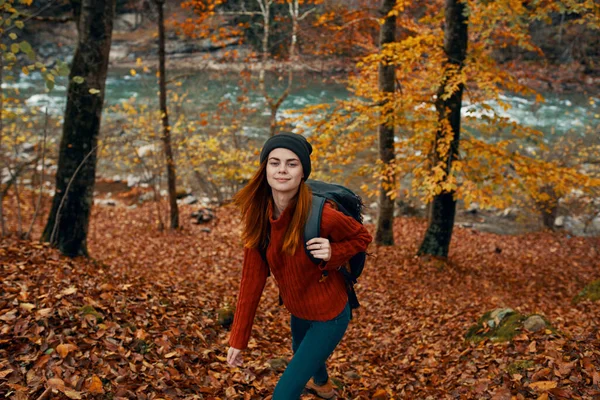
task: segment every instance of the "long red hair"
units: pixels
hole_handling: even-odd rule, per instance
[[[245,247],[252,248],[259,248],[266,246],[269,229],[269,218],[268,207],[275,209],[271,188],[267,180],[266,172],[268,160],[264,160],[250,181],[233,197],[233,203],[240,209],[243,226],[242,237]],[[292,218],[284,236],[284,242],[281,250],[288,255],[293,255],[303,237],[304,227],[309,215],[312,204],[312,192],[302,179],[298,192],[291,201],[290,206],[294,208]]]

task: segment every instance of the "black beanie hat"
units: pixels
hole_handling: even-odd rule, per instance
[[[271,151],[277,148],[285,148],[295,153],[298,157],[302,165],[304,174],[303,180],[306,180],[309,176],[311,172],[311,164],[310,155],[312,152],[312,146],[301,134],[281,133],[273,136],[266,140],[260,154],[260,160],[261,164],[267,158]]]

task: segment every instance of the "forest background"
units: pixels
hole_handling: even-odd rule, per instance
[[[2,286],[0,294],[0,393],[17,398],[109,396],[115,398],[266,398],[290,355],[288,315],[275,305],[274,285],[269,284],[251,348],[252,359],[244,369],[228,370],[222,359],[239,279],[240,260],[239,221],[228,202],[256,169],[259,148],[268,136],[287,131],[307,135],[314,147],[314,177],[347,185],[366,200],[365,220],[377,241],[359,287],[365,307],[332,363],[342,398],[595,398],[600,392],[597,313],[600,213],[600,36],[600,7],[595,1],[430,1],[426,2],[341,0],[171,1],[9,1],[2,1],[2,101],[0,105],[0,155],[2,159]]]

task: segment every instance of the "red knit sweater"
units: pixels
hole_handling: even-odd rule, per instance
[[[272,218],[272,208],[269,209],[271,229],[269,246],[267,250],[267,259],[273,276],[277,282],[284,305],[294,316],[304,319],[320,321],[330,320],[342,311],[347,301],[347,294],[343,277],[337,269],[357,253],[366,250],[372,239],[366,228],[353,219],[334,209],[330,204],[326,203],[322,215],[320,237],[329,238],[331,245],[331,259],[316,266],[307,256],[301,239],[293,257],[281,251],[286,230],[292,218],[292,205],[288,206],[277,220]],[[258,250],[254,248],[245,248],[241,282],[235,315],[229,342],[231,347],[244,350],[247,346],[258,304],[267,279],[267,268]],[[320,281],[323,270],[330,270],[327,279]]]

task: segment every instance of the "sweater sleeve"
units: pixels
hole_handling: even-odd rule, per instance
[[[322,270],[334,270],[345,264],[351,257],[360,252],[365,251],[373,239],[365,227],[353,218],[342,213],[334,209],[330,204],[326,203],[323,209],[321,225],[321,237],[329,238],[331,246],[331,256],[330,260],[326,262],[322,262],[318,267]]]
[[[242,350],[247,348],[256,312],[267,278],[267,266],[257,249],[251,248],[245,248],[241,282],[229,343],[231,347]]]

